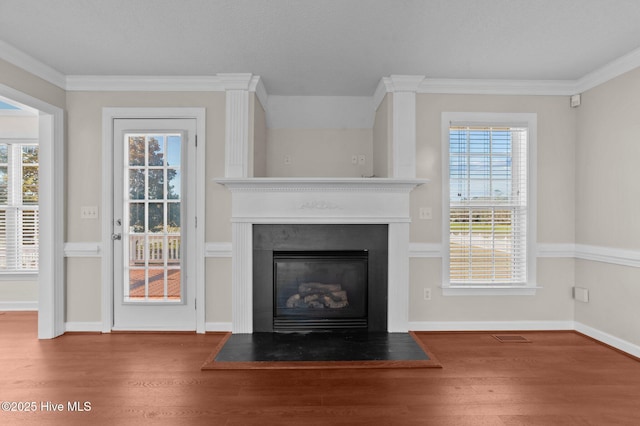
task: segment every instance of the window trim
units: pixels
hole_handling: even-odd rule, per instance
[[[537,113],[498,113],[476,112],[443,112],[441,116],[442,183],[442,236],[443,241],[442,264],[442,292],[444,296],[486,296],[535,295],[538,288],[536,281],[537,209]],[[450,183],[449,170],[449,130],[451,122],[460,123],[467,123],[471,125],[510,126],[520,126],[528,128],[527,177],[528,190],[527,195],[527,276],[525,285],[503,285],[451,284],[449,273],[449,230],[450,207],[449,187]]]
[[[2,138],[0,144],[7,145],[11,152],[9,158],[11,159],[8,163],[10,175],[15,173],[11,173],[11,168],[15,168],[19,163],[20,171],[20,176],[25,163],[22,162],[22,153],[16,157],[16,151],[21,151],[22,147],[27,146],[36,146],[40,149],[40,144],[38,139],[28,138]],[[38,259],[38,265],[37,269],[4,269],[0,268],[0,281],[29,281],[37,279],[40,271],[40,262]],[[40,200],[35,204],[24,204],[24,200],[22,200],[22,191],[18,191],[20,200],[19,204],[12,201],[8,200],[7,204],[7,208],[16,208],[31,207],[35,206],[35,211],[40,211]],[[39,255],[39,246],[40,232],[39,228],[40,219],[38,214],[37,225],[37,235],[38,239],[36,246]],[[18,185],[16,182],[10,182],[11,185],[22,187],[22,179]],[[37,168],[40,175],[40,159],[38,159]],[[15,188],[11,192],[16,192]],[[20,160],[15,159],[20,158]]]

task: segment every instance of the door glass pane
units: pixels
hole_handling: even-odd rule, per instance
[[[128,161],[126,166],[128,173],[125,208],[128,213],[128,221],[123,228],[126,232],[123,236],[127,253],[124,301],[131,303],[181,302],[184,298],[181,277],[181,182],[180,178],[182,143],[181,134],[160,134],[144,135],[125,135],[125,142],[128,147]]]
[[[165,279],[166,273],[165,269],[155,268],[150,268],[149,270],[148,285],[148,297],[155,299],[163,299],[165,294]]]
[[[137,267],[133,267],[129,269],[129,284],[128,299],[131,301],[145,301],[145,275],[146,269]]]
[[[153,233],[159,233],[164,232],[164,203],[148,203],[148,232]]]
[[[128,140],[129,166],[145,166],[145,136],[137,136],[129,136]]]
[[[143,200],[145,195],[145,171],[140,169],[129,169],[129,195],[130,199],[135,200]]]
[[[180,229],[181,225],[180,222],[181,218],[180,211],[180,207],[181,207],[179,202],[172,202],[168,204],[169,211],[168,209],[168,232],[173,233],[180,233]]]
[[[160,169],[161,170],[149,170],[148,190],[149,194],[149,199],[160,200],[164,198],[164,170]]]
[[[149,166],[164,166],[164,153],[165,149],[164,144],[164,136],[153,135],[148,137],[148,148],[149,158],[148,162]]]
[[[180,199],[181,193],[181,178],[179,169],[169,168],[167,171],[168,182],[167,191],[167,199]]]
[[[145,227],[145,203],[129,203],[129,233],[144,233]]]

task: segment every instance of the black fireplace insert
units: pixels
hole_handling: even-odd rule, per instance
[[[281,330],[301,327],[309,329],[367,328],[368,250],[353,251],[278,251],[273,254],[274,268],[274,328]]]
[[[388,229],[387,225],[253,225],[253,323],[255,332],[297,332],[346,330],[387,331],[387,307]]]

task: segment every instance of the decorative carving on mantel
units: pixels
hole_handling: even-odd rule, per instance
[[[331,210],[342,209],[339,205],[333,202],[327,201],[316,200],[312,201],[308,201],[303,203],[299,206],[299,209],[305,209],[326,210]]]

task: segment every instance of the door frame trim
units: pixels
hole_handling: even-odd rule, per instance
[[[65,333],[65,263],[64,254],[65,216],[65,134],[65,113],[63,109],[0,83],[0,95],[38,110],[39,114],[40,176],[39,191],[40,252],[39,257],[38,288],[38,339],[51,339]]]
[[[114,120],[119,119],[195,119],[198,138],[196,161],[196,182],[194,194],[196,201],[196,218],[200,218],[200,228],[196,233],[196,268],[195,272],[196,298],[201,303],[196,303],[196,333],[205,333],[206,304],[205,295],[204,221],[205,203],[205,166],[206,108],[200,108],[163,107],[153,108],[113,108],[109,107],[102,110],[102,128],[103,132],[102,143],[102,245],[103,249],[102,264],[102,332],[110,333],[113,326],[113,309],[114,299],[113,284],[114,280],[113,267],[114,262],[113,253],[113,243],[111,239],[113,216],[113,154]]]

